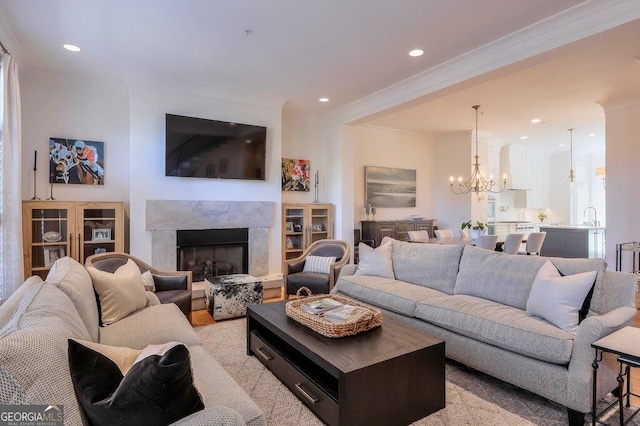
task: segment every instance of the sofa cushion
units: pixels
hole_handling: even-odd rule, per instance
[[[13,294],[0,305],[0,329],[13,317],[21,303],[24,296],[31,287],[41,284],[43,281],[41,277],[35,275],[28,278],[23,284],[19,286]]]
[[[86,422],[78,403],[74,392],[69,369],[67,349],[69,337],[90,341],[90,336],[71,300],[59,289],[43,282],[32,286],[22,295],[13,316],[0,330],[0,404],[17,404],[64,405],[65,424],[80,425]]]
[[[584,273],[561,276],[551,261],[547,261],[540,269],[534,281],[526,307],[526,314],[539,317],[570,333],[575,334],[579,321],[579,311],[582,306],[587,295],[594,284],[596,276],[596,271],[584,272]]]
[[[546,259],[538,256],[509,255],[502,253],[479,248],[467,245],[464,249],[460,262],[460,267],[453,294],[461,294],[475,296],[520,309],[525,310],[531,287],[539,269],[545,263]]]
[[[364,302],[381,307],[388,310],[412,317],[414,316],[417,302],[427,299],[446,296],[446,294],[436,290],[400,281],[387,278],[371,276],[355,276],[341,276],[337,282],[335,287],[336,291]]]
[[[434,289],[449,294],[453,294],[463,246],[459,245],[445,245],[404,242],[393,240],[392,253],[393,268],[396,279],[402,281]]]
[[[138,349],[154,344],[160,344],[171,341],[179,342],[188,346],[201,344],[193,328],[182,312],[175,304],[168,304],[154,305],[138,311],[115,323],[100,329],[100,343],[115,346],[123,346]],[[142,334],[141,327],[145,330]]]
[[[594,289],[592,299],[594,303],[587,303],[587,310],[591,305],[591,309],[600,314],[607,312],[612,309],[607,309],[606,302],[604,295],[604,276],[607,264],[605,260],[600,258],[566,258],[550,257],[546,259],[551,261],[558,270],[562,276],[571,275],[592,271],[596,271],[596,277],[594,285]]]
[[[45,281],[48,283],[56,286],[68,296],[74,304],[90,335],[92,341],[97,341],[99,332],[99,316],[97,303],[94,289],[91,278],[85,267],[73,259],[67,256],[56,260],[48,274]]]
[[[363,243],[359,243],[359,263],[355,275],[366,275],[384,277],[394,279],[394,274],[392,260],[392,245],[389,243],[385,243],[374,249]]]
[[[308,255],[305,259],[304,267],[303,268],[303,272],[317,273],[324,274],[329,274],[331,270],[331,264],[335,263],[337,257],[333,256],[320,256]]]
[[[86,268],[90,275],[94,286],[99,296],[101,309],[102,321],[104,325],[110,325],[120,320],[130,314],[145,307],[147,303],[144,287],[140,270],[138,266],[133,260],[129,259],[125,264],[112,273],[99,270],[93,267]]]
[[[69,339],[69,360],[71,375],[76,394],[92,425],[139,424],[168,424],[187,416],[204,408],[200,395],[194,386],[188,349],[184,345],[174,342],[146,347],[142,350],[108,346],[95,343]]]
[[[468,295],[456,295],[429,299],[418,303],[415,314],[416,317],[443,328],[457,333],[504,349],[547,362],[564,365],[569,362],[573,349],[574,335],[535,317],[530,317],[522,310],[499,303]]]
[[[195,384],[206,407],[224,406],[236,410],[242,417],[247,425],[266,425],[264,415],[258,406],[246,393],[242,388],[212,356],[203,346],[193,346],[189,348]],[[242,369],[242,364],[230,362],[227,368]],[[261,362],[252,356],[247,362],[257,363]],[[269,390],[265,387],[265,396],[270,395]],[[277,396],[271,394],[273,398]]]

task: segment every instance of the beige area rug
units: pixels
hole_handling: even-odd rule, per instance
[[[565,408],[538,396],[456,363],[448,361],[446,367],[446,408],[418,421],[413,425],[509,425],[567,425],[567,416]],[[323,423],[317,418],[267,369],[255,357],[246,355],[246,319],[237,319],[195,328],[205,347],[261,408],[269,425],[292,426],[322,425]],[[605,419],[605,423],[616,424],[618,414],[614,412]],[[638,424],[638,415],[631,424]]]

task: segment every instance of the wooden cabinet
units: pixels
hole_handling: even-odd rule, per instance
[[[386,236],[403,241],[408,241],[408,231],[426,230],[431,238],[434,236],[433,229],[433,220],[404,220],[400,221],[361,221],[362,240],[374,240],[374,247],[378,247],[383,238]]]
[[[23,201],[23,238],[24,270],[25,276],[38,275],[44,279],[57,258],[69,256],[83,264],[86,258],[94,253],[124,251],[124,208],[122,202],[74,202],[52,201]]]
[[[317,203],[305,204],[289,203],[282,206],[282,238],[283,265],[285,260],[299,257],[307,247],[316,241],[324,239],[330,239],[334,237],[334,206],[331,204],[323,204]]]

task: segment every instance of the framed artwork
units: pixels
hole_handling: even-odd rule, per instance
[[[308,160],[282,158],[281,176],[282,184],[282,191],[299,191],[310,192],[310,165]]]
[[[285,231],[288,232],[294,232],[294,227],[293,222],[286,222],[285,225]]]
[[[383,167],[365,166],[365,206],[370,205],[376,207],[416,207],[416,170]]]
[[[58,138],[50,138],[49,143],[49,183],[74,184],[104,185],[104,142]]]
[[[109,240],[111,240],[111,229],[105,229],[97,228],[92,230],[92,241]]]
[[[52,267],[56,260],[65,256],[65,247],[60,247],[50,248],[44,247],[44,263],[45,267]]]

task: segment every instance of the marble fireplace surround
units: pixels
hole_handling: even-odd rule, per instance
[[[273,224],[275,203],[266,201],[230,201],[146,200],[146,230],[151,232],[152,238],[152,265],[158,269],[175,270],[177,262],[176,237],[176,230],[219,229],[248,228],[249,252],[249,274],[255,276],[263,276],[269,274],[269,231]]]

